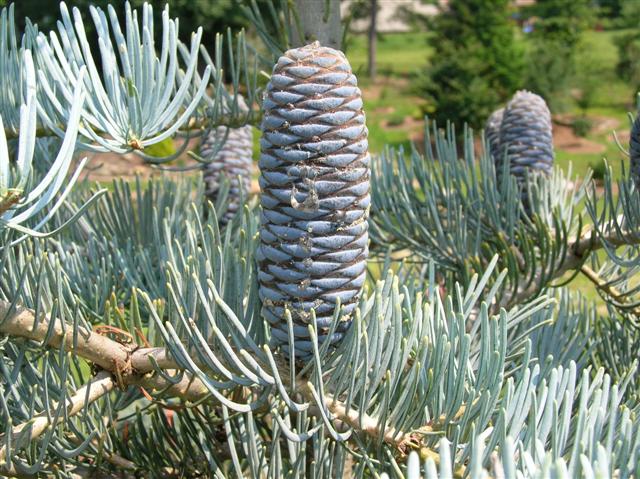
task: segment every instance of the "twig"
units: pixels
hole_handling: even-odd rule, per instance
[[[84,328],[79,327],[77,333],[77,347],[74,351],[74,335],[64,330],[61,322],[56,321],[51,336],[47,345],[58,349],[63,343],[65,351],[73,351],[101,368],[113,372],[119,370],[124,376],[131,372],[129,360],[130,352],[128,347]],[[17,306],[14,311],[10,310],[10,304],[0,300],[0,333],[21,337],[36,341],[42,341],[46,338],[50,325],[50,319],[46,317],[36,319],[33,311],[23,307]]]
[[[325,393],[324,400],[327,408],[335,418],[357,430],[362,432],[374,439],[381,439],[386,443],[400,449],[411,439],[411,435],[399,430],[388,427],[384,424],[380,424],[379,419],[351,408],[347,411],[346,405],[336,399]],[[312,397],[306,399],[313,401]]]
[[[606,245],[616,247],[627,245],[631,245],[640,244],[640,233],[627,230],[619,231],[611,223],[610,227],[606,228],[602,231],[591,229],[578,238],[568,241],[567,253],[563,260],[558,264],[554,270],[552,279],[556,279],[561,277],[569,271],[574,271],[580,268],[583,264],[588,255],[597,250],[602,249]],[[539,282],[535,281],[527,288],[519,291],[514,295],[504,300],[501,305],[509,307],[519,304],[528,299],[539,289]],[[621,225],[623,218],[618,217],[615,221]]]
[[[595,271],[586,265],[581,266],[581,272],[599,289],[616,302],[621,305],[630,302],[629,298],[625,296],[625,294],[613,286],[604,281]],[[629,312],[640,317],[640,307],[636,306],[637,307],[630,307]]]
[[[155,358],[162,369],[176,370],[180,367],[172,360],[168,358],[163,348],[146,348],[135,350],[133,345],[125,345],[87,329],[79,327],[77,333],[77,341],[74,349],[73,334],[64,328],[60,322],[55,322],[47,345],[58,349],[63,344],[66,351],[74,353],[116,376],[125,385],[139,385],[151,390],[166,390],[167,395],[178,396],[191,401],[198,400],[207,394],[207,390],[203,383],[187,374],[176,384],[172,384],[162,377],[146,374],[154,371],[150,356]],[[45,316],[36,321],[34,312],[24,307],[17,307],[12,312],[9,303],[0,300],[0,333],[37,341],[44,341],[47,336],[51,319]]]
[[[90,382],[78,389],[74,395],[70,397],[66,406],[66,414],[70,416],[74,415],[83,410],[85,406],[93,402],[108,393],[116,387],[116,383],[109,372],[103,371],[97,374]],[[50,418],[54,416],[58,406],[54,404],[49,412],[43,412],[28,421],[13,428],[11,434],[11,443],[20,447],[25,441],[25,434],[31,440],[38,438],[51,426]],[[4,444],[0,449],[0,473],[13,476],[20,474],[12,464],[6,462],[7,457],[7,437],[3,433],[0,437],[0,444]]]
[[[148,376],[157,367],[171,374],[181,369],[179,364],[170,356],[165,348],[157,347],[133,349],[134,346],[121,344],[109,338],[79,327],[77,344],[74,350],[71,334],[65,334],[61,325],[55,324],[47,346],[58,347],[63,344],[66,349],[106,369],[98,375],[108,385],[110,390],[119,385],[139,385],[149,389],[162,390],[166,388],[166,393],[193,401],[203,398],[209,394],[208,390],[200,380],[185,373],[181,381],[174,385],[160,376]],[[353,409],[347,410],[346,404],[326,394],[322,399],[334,418],[376,439],[382,438],[384,442],[402,451],[415,439],[415,435],[381,425],[379,419]],[[50,319],[44,316],[34,328],[35,315],[30,309],[20,307],[11,313],[9,303],[0,301],[0,333],[21,337],[37,341],[43,341],[47,335]],[[300,381],[297,386],[309,403],[314,403],[306,382]],[[117,375],[119,380],[112,378],[111,374]],[[79,392],[74,397],[83,395]]]
[[[113,452],[103,451],[101,458],[121,469],[130,471],[137,470],[138,466],[133,462]],[[83,441],[81,441],[76,435],[72,435],[68,437],[73,443],[77,445],[81,445]],[[98,446],[97,441],[93,440],[92,443],[94,446]]]

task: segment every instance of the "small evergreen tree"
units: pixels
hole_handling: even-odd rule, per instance
[[[638,55],[640,51],[640,29],[637,28],[640,21],[640,4],[637,2],[624,2],[622,6],[622,13],[617,24],[624,27],[634,28],[630,32],[617,36],[615,40],[618,52],[618,61],[616,67],[616,71],[619,77],[635,87],[632,103],[636,101],[635,95],[637,90],[640,85],[640,66],[637,61]]]
[[[497,105],[503,102],[521,85],[522,51],[514,37],[514,30],[509,20],[509,0],[452,0],[431,23],[430,43],[434,50],[433,59],[419,85],[419,90],[430,100],[426,111],[443,125],[448,119],[460,126],[465,122],[474,127],[480,127],[485,119]]]
[[[591,0],[541,0],[529,11],[537,19],[532,37],[532,46],[530,50],[526,79],[527,88],[537,92],[547,99],[553,112],[564,108],[566,100],[569,96],[567,92],[572,85],[576,72],[576,60],[582,33],[589,26],[592,17]]]
[[[640,32],[635,31],[616,38],[616,44],[618,52],[618,61],[616,67],[616,72],[619,77],[637,87],[640,85],[640,66],[635,60],[640,50]]]
[[[598,0],[597,3],[600,9],[600,13],[605,16],[610,17],[616,17],[620,15],[622,6],[625,0]]]

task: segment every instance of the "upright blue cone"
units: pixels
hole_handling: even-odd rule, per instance
[[[230,220],[241,206],[241,198],[246,198],[250,188],[252,170],[253,134],[251,125],[247,125],[237,128],[229,128],[225,126],[221,126],[212,130],[204,137],[200,147],[200,156],[210,161],[203,166],[203,177],[205,185],[205,196],[215,204],[219,195],[222,182],[226,179],[229,183],[229,191],[226,211],[221,219],[223,223]]]
[[[541,172],[548,175],[553,170],[554,156],[551,115],[546,103],[542,97],[527,91],[519,91],[513,97],[505,108],[501,125],[500,142],[501,147],[506,149],[510,164],[510,173],[516,177],[519,182],[523,182],[528,172]]]
[[[350,316],[356,308],[365,279],[368,250],[368,232],[370,160],[361,92],[357,87],[357,81],[344,54],[316,43],[287,51],[275,64],[263,104],[261,155],[259,162],[262,212],[258,255],[260,291],[263,315],[272,326],[272,344],[290,353],[285,308],[292,313],[296,357],[307,357],[313,351],[308,329],[314,310],[319,340],[335,343],[342,338],[350,323]],[[329,329],[338,300],[342,306],[342,318],[334,334],[329,337]]]

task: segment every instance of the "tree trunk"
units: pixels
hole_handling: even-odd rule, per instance
[[[371,8],[370,26],[368,36],[368,72],[370,79],[374,80],[377,73],[376,68],[377,39],[377,0],[370,0]]]
[[[299,20],[299,24],[294,20],[293,31],[294,29],[293,47],[300,47],[315,41],[319,41],[321,45],[337,49],[341,49],[342,37],[342,30],[340,8],[340,0],[296,0],[296,9]]]

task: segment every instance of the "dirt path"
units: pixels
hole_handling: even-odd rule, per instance
[[[115,179],[122,179],[126,181],[134,180],[137,175],[143,179],[161,175],[165,173],[162,169],[156,168],[145,162],[143,158],[134,153],[130,153],[123,155],[112,153],[97,153],[89,152],[80,155],[81,158],[86,156],[89,160],[83,173],[83,178],[87,178],[90,181],[98,181],[102,183],[109,182]],[[171,165],[192,165],[196,162],[185,152],[175,160],[171,162]],[[195,139],[190,142],[188,149],[197,149],[199,140]],[[176,175],[185,174],[180,172],[170,172],[169,174]],[[198,170],[189,170],[192,175]],[[176,148],[180,147],[180,143],[176,143]]]
[[[570,126],[575,116],[565,115],[555,115],[554,119],[553,132],[555,148],[565,151],[572,154],[593,154],[604,153],[606,150],[606,145],[586,138],[575,135],[571,126]],[[610,134],[620,126],[620,122],[617,119],[608,117],[589,117],[593,124],[590,135]],[[622,131],[618,133],[618,138],[625,132]],[[613,135],[609,140],[613,142]]]

